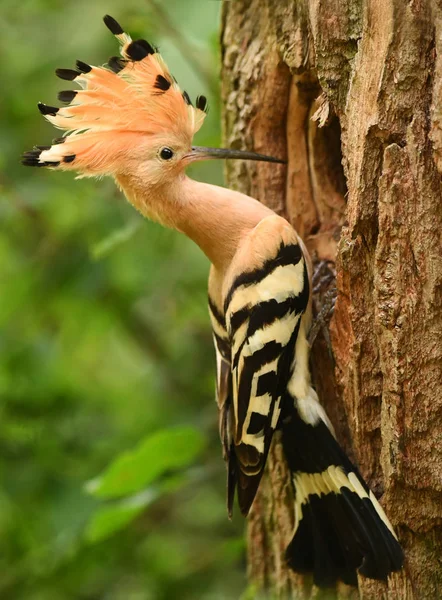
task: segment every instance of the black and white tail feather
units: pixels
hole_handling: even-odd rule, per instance
[[[290,469],[295,497],[295,524],[293,538],[286,551],[287,562],[293,570],[303,573],[313,573],[315,583],[320,586],[332,586],[338,578],[351,586],[357,584],[356,572],[370,578],[386,580],[389,574],[402,568],[403,554],[393,529],[381,506],[360,475],[336,441],[324,412],[318,403],[317,416],[312,418],[313,412],[307,417],[299,408],[296,400],[287,392],[283,400],[282,439],[284,451]],[[316,399],[312,397],[312,404],[317,403]]]
[[[241,513],[247,515],[255,497],[262,475],[274,431],[281,428],[283,446],[290,470],[295,498],[295,527],[286,554],[287,563],[294,571],[313,574],[314,583],[320,586],[332,586],[337,580],[356,585],[358,572],[370,578],[385,580],[390,573],[403,567],[403,554],[393,529],[380,505],[335,439],[333,428],[310,383],[308,367],[309,289],[309,275],[301,242],[285,221],[282,238],[275,233],[276,246],[272,257],[259,261],[255,269],[245,271],[238,269],[224,298],[222,306],[209,296],[209,307],[217,356],[217,396],[220,413],[220,431],[228,473],[228,512],[232,515],[235,487]],[[265,220],[258,226],[264,231],[256,232],[247,251],[249,261],[253,261],[255,248],[257,256],[268,256],[259,245],[259,240],[265,237]],[[273,235],[274,222],[269,222],[268,228]]]

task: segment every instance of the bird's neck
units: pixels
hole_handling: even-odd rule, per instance
[[[141,185],[136,185],[127,178],[119,178],[118,182],[131,203],[144,215],[166,226],[171,227],[183,233],[195,242],[203,251],[218,271],[225,272],[231,261],[242,238],[264,218],[272,214],[271,210],[252,198],[241,193],[217,186],[195,181],[184,175],[173,183],[156,189],[150,189]]]

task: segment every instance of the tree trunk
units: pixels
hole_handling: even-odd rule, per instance
[[[441,184],[442,156],[442,9],[428,0],[239,0],[223,2],[222,45],[225,144],[288,158],[288,166],[262,163],[229,163],[227,173],[229,185],[261,200],[289,219],[302,236],[315,259],[334,261],[338,297],[328,335],[322,333],[313,348],[312,371],[315,385],[336,429],[339,439],[379,499],[399,535],[406,557],[405,568],[385,584],[360,578],[359,592],[342,585],[326,598],[360,597],[366,599],[433,599],[442,597],[442,288],[441,238],[442,224]],[[272,592],[271,598],[298,598],[325,597],[285,566],[284,551],[292,536],[293,510],[288,475],[279,440],[275,439],[261,486],[248,521],[248,559],[250,580],[258,587]]]

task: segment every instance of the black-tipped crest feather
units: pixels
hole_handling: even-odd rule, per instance
[[[40,102],[38,104],[38,108],[41,114],[55,116],[59,110],[59,108],[50,106]]]
[[[120,35],[124,33],[124,31],[120,25],[114,18],[109,15],[105,15],[103,18],[104,23],[111,32],[115,35]]]
[[[63,91],[58,92],[58,98],[61,102],[68,103],[72,102],[72,101],[75,97],[77,95],[77,91],[73,90],[67,90]]]
[[[160,90],[160,91],[165,92],[170,89],[171,83],[171,82],[162,75],[160,73],[156,78],[154,85],[154,88]]]
[[[86,63],[80,60],[77,60],[76,63],[77,68],[80,72],[85,74],[89,73],[92,69],[92,67]]]
[[[36,150],[25,152],[22,156],[22,161],[21,161],[24,166],[35,166],[39,167],[41,166],[45,166],[45,163],[40,163],[39,161],[39,157],[41,153],[42,150],[38,149]]]
[[[25,166],[42,167],[57,167],[60,163],[59,161],[51,162],[46,161],[46,162],[38,160],[42,151],[48,149],[48,147],[41,147],[42,149],[39,148],[36,150],[26,152],[22,155],[22,159],[21,163]]]
[[[146,40],[140,39],[134,41],[130,43],[126,50],[127,55],[134,61],[138,61],[142,60],[147,56],[155,53],[155,50]]]
[[[57,76],[61,79],[69,81],[72,81],[81,74],[80,72],[70,69],[57,68],[55,72]]]
[[[128,62],[119,57],[114,56],[110,58],[109,57],[108,64],[107,62],[109,68],[116,74],[123,70],[127,63]]]
[[[199,95],[196,99],[196,107],[201,110],[207,113],[208,111],[208,105],[207,98],[203,95]]]
[[[183,98],[188,105],[192,106],[192,103],[190,98],[187,92],[184,90],[182,93]]]

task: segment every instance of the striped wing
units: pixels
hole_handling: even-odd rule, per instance
[[[223,450],[223,454],[228,466],[228,493],[227,502],[230,518],[232,514],[236,477],[235,469],[236,463],[231,451],[232,447],[233,422],[232,421],[232,393],[231,352],[230,341],[228,336],[224,317],[216,306],[213,300],[209,297],[209,312],[211,320],[216,356],[217,371],[216,388],[217,402],[219,410],[219,432]]]
[[[230,442],[230,431],[227,425],[229,409],[231,405],[231,376],[230,353],[230,344],[226,328],[224,317],[218,309],[209,295],[209,312],[211,320],[216,355],[217,375],[216,385],[217,401],[220,413],[220,419],[219,424],[221,440],[223,444],[223,448],[224,458],[227,459]]]
[[[255,496],[263,470],[273,434],[279,422],[281,397],[286,388],[293,368],[296,343],[303,313],[307,310],[309,298],[309,280],[305,260],[300,246],[296,243],[286,243],[282,242],[274,255],[260,264],[257,268],[242,273],[235,278],[225,300],[226,329],[231,348],[231,405],[228,410],[232,428],[229,462],[230,483],[238,483],[238,501],[242,513],[247,514]],[[229,488],[229,498],[233,497],[233,490]]]

